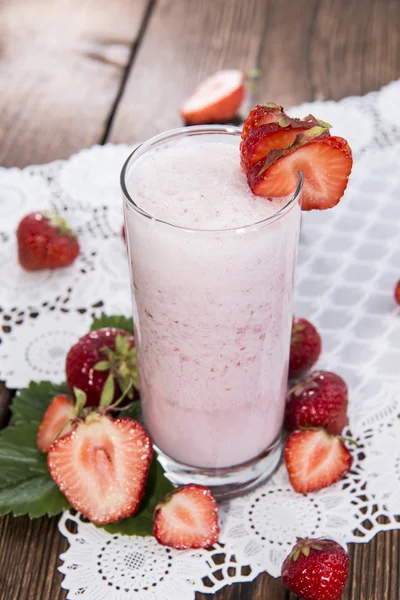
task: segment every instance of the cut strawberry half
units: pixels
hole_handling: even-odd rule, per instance
[[[350,470],[352,463],[352,456],[340,437],[327,434],[323,429],[310,429],[308,430],[299,430],[292,433],[287,440],[284,452],[285,461],[291,485],[296,492],[306,493],[318,490],[331,485],[342,478]]]
[[[343,195],[347,185],[352,166],[352,153],[347,141],[340,137],[335,136],[307,135],[320,128],[313,128],[308,131],[298,135],[295,143],[288,149],[270,151],[266,159],[256,164],[248,171],[247,176],[249,185],[254,194],[270,198],[284,197],[294,194],[298,184],[298,172],[303,170],[304,180],[302,195],[302,210],[318,209],[323,210],[335,206]]]
[[[178,549],[197,548],[208,548],[217,542],[219,532],[217,506],[216,502],[209,489],[203,486],[194,484],[188,484],[172,492],[156,507],[153,530],[156,538],[160,544]]]
[[[187,123],[192,125],[208,123],[223,123],[235,117],[245,95],[244,78],[243,72],[238,70],[221,70],[216,73],[205,80],[180,107],[180,112],[182,117]]]
[[[37,446],[42,453],[47,453],[51,445],[57,438],[70,432],[73,428],[72,420],[76,416],[74,403],[72,399],[65,395],[57,395],[52,401],[46,411],[38,431],[37,438]]]
[[[50,448],[48,455],[48,466],[50,474],[73,508],[79,511],[94,523],[99,524],[111,523],[132,515],[137,511],[144,492],[145,484],[153,452],[151,441],[143,426],[134,420],[127,418],[114,420],[107,416],[92,413],[77,425],[74,431],[55,441]]]

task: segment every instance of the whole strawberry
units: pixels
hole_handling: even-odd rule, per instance
[[[290,554],[283,563],[281,573],[283,581],[288,588],[304,600],[341,600],[347,580],[349,568],[349,557],[343,548],[333,540],[325,539],[305,539],[299,538]]]
[[[322,345],[320,336],[317,330],[312,323],[305,319],[301,318],[293,318],[289,365],[289,378],[299,378],[309,370],[317,361],[320,355]]]
[[[347,423],[348,389],[344,380],[339,376],[331,372],[321,370],[313,372],[293,387],[288,393],[285,411],[285,428],[289,431],[306,427],[322,427],[328,432],[334,434],[340,434]]]
[[[400,280],[399,280],[396,285],[394,295],[396,303],[400,305]]]
[[[114,328],[104,328],[90,332],[78,340],[76,344],[70,348],[66,358],[66,376],[68,385],[72,392],[76,387],[87,394],[87,406],[97,406],[107,378],[111,372],[114,379],[114,389],[113,402],[129,389],[127,396],[132,399],[135,395],[132,386],[138,389],[138,379],[136,363],[136,352],[134,336],[123,330]]]
[[[44,269],[54,269],[71,265],[79,255],[80,249],[78,241],[74,233],[65,220],[57,214],[51,213],[34,212],[27,215],[20,221],[17,229],[18,259],[21,266],[25,269],[30,271]]]

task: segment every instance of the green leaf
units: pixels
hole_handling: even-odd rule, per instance
[[[129,338],[129,337],[125,335],[116,335],[115,340],[116,351],[122,355],[126,354],[129,350],[130,343]]]
[[[75,409],[75,414],[78,416],[85,406],[86,405],[87,397],[86,393],[78,388],[75,387],[73,388],[76,400]]]
[[[0,437],[0,515],[11,513],[15,516],[27,514],[31,517],[40,517],[46,515],[52,516],[60,513],[69,506],[67,501],[51,478],[47,466],[47,458],[36,448],[36,438],[38,427],[36,423],[30,424],[21,424],[15,427],[9,427],[3,431]]]
[[[64,394],[71,395],[66,384],[56,385],[47,381],[43,381],[39,383],[31,382],[27,388],[21,388],[12,402],[11,409],[13,419],[16,425],[23,424],[40,423],[52,399],[59,394]]]
[[[96,363],[93,368],[96,371],[106,371],[110,369],[110,363],[107,361],[100,361]]]
[[[103,312],[99,318],[95,318],[89,330],[92,331],[107,327],[111,327],[124,330],[132,334],[134,333],[133,319],[129,318],[119,315],[111,315],[109,316],[104,313]]]
[[[165,476],[164,472],[155,454],[150,468],[144,496],[138,512],[132,517],[122,520],[117,523],[106,525],[103,529],[112,534],[118,534],[144,536],[153,535],[153,517],[154,511],[159,501],[163,499],[165,495],[175,488]]]
[[[99,406],[102,407],[109,406],[112,402],[114,394],[114,378],[112,373],[110,373],[107,378],[103,387],[101,394]]]

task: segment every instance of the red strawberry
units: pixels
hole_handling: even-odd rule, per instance
[[[300,377],[310,369],[317,361],[320,355],[322,346],[321,338],[317,330],[311,322],[305,319],[294,317],[292,327],[289,366],[289,378],[296,378]]]
[[[134,337],[126,331],[113,328],[103,328],[89,333],[82,337],[69,351],[66,358],[66,376],[68,385],[72,392],[75,387],[87,394],[87,406],[98,406],[100,396],[108,376],[111,372],[114,378],[114,401],[132,385],[138,388],[138,379],[136,365],[136,351]],[[133,398],[135,392],[131,390],[128,394],[128,398]]]
[[[208,488],[195,484],[188,484],[168,494],[162,502],[156,507],[153,527],[154,535],[160,544],[178,549],[197,548],[208,548],[217,542],[219,532],[217,506],[215,499]]]
[[[76,416],[74,404],[71,398],[65,395],[57,395],[52,401],[46,411],[38,431],[37,438],[37,446],[41,452],[47,453],[52,443],[60,436],[70,432],[74,428],[71,422]]]
[[[348,389],[344,380],[336,374],[326,371],[315,371],[308,376],[298,384],[288,393],[285,411],[285,428],[290,431],[306,427],[322,427],[328,432],[334,434],[340,434],[347,423]]]
[[[182,117],[188,124],[193,125],[207,123],[216,123],[225,122],[235,117],[239,108],[243,101],[245,95],[244,80],[244,73],[238,70],[223,70],[216,73],[205,80],[180,107],[180,112]]]
[[[296,431],[290,434],[285,446],[284,455],[290,481],[294,491],[301,493],[306,493],[318,490],[331,485],[342,478],[351,469],[352,456],[340,437],[330,435],[322,429],[309,429]]]
[[[74,431],[55,441],[50,448],[48,455],[48,466],[50,475],[72,506],[96,524],[112,523],[133,515],[138,509],[143,495],[147,476],[153,453],[152,445],[149,437],[142,425],[132,419],[126,418],[114,420],[108,416],[91,412],[85,419],[79,421]]]
[[[281,573],[283,581],[290,590],[304,600],[341,600],[348,576],[349,566],[349,558],[342,546],[332,540],[326,539],[298,539],[297,543],[283,564]]]
[[[79,254],[80,248],[77,238],[64,219],[57,214],[36,212],[27,215],[20,222],[17,229],[18,259],[21,266],[27,270],[52,269],[71,265]]]
[[[400,281],[399,279],[395,288],[395,292],[394,294],[395,300],[400,306]]]
[[[298,171],[303,170],[304,180],[302,195],[302,210],[318,209],[323,210],[335,206],[343,195],[347,185],[352,166],[352,155],[351,150],[346,140],[337,136],[327,136],[321,135],[323,128],[316,127],[298,135],[295,143],[289,149],[275,150],[270,152],[265,160],[256,164],[248,171],[247,176],[249,185],[254,194],[271,198],[290,196],[295,192],[298,184]]]
[[[251,131],[266,124],[276,123],[283,118],[287,118],[287,116],[283,109],[283,107],[269,101],[268,103],[256,105],[250,112],[244,123],[242,131],[242,140],[244,140]]]

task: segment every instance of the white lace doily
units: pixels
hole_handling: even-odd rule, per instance
[[[221,507],[221,542],[210,551],[174,551],[158,545],[153,538],[128,537],[108,534],[68,512],[60,519],[60,529],[71,545],[62,556],[64,581],[70,599],[111,600],[138,598],[145,600],[193,600],[196,591],[213,592],[230,583],[254,579],[262,570],[278,577],[281,564],[297,536],[331,536],[343,544],[368,542],[378,531],[400,528],[398,515],[400,503],[400,313],[393,300],[393,289],[400,276],[400,171],[400,80],[364,97],[347,98],[339,102],[318,102],[305,104],[290,111],[295,116],[311,113],[334,123],[333,133],[347,137],[354,150],[355,166],[346,195],[334,210],[304,214],[297,273],[296,314],[311,319],[322,333],[323,351],[318,367],[336,371],[349,383],[350,395],[348,435],[359,442],[350,475],[335,485],[314,494],[302,495],[292,492],[283,464],[270,481],[253,492]],[[86,332],[92,317],[100,312],[130,314],[130,296],[125,246],[121,236],[122,210],[118,173],[131,148],[108,145],[82,151],[68,160],[22,169],[0,169],[0,209],[3,217],[0,226],[0,377],[10,387],[22,387],[32,379],[50,379],[56,383],[64,379],[64,357],[70,343]],[[78,231],[83,254],[73,266],[65,270],[27,274],[16,264],[15,229],[20,218],[30,210],[53,208],[64,214]]]

